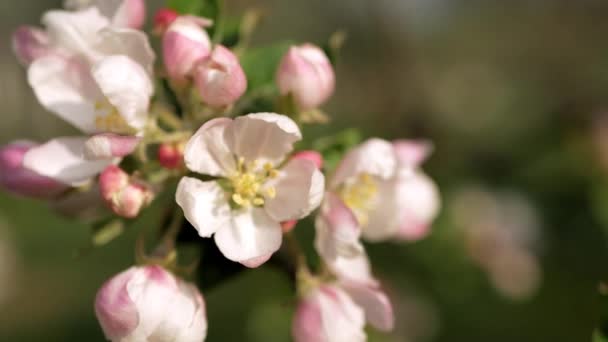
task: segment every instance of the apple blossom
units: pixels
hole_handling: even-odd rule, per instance
[[[131,28],[138,29],[143,27],[145,20],[146,9],[145,0],[65,0],[65,8],[73,10],[80,10],[92,7],[98,8],[102,15],[103,15],[110,20],[113,26],[123,28]]]
[[[154,196],[153,193],[147,185],[142,182],[132,178],[125,172],[117,166],[110,165],[101,173],[99,181],[100,191],[102,197],[115,214],[128,218],[133,218],[137,216],[143,207],[147,206],[152,200]]]
[[[202,126],[186,145],[185,154],[185,164],[191,171],[219,178],[211,181],[202,181],[196,178],[184,177],[179,184],[176,195],[177,202],[183,209],[186,217],[202,237],[214,235],[215,241],[221,252],[229,259],[247,265],[252,260],[266,259],[280,247],[282,239],[281,222],[305,217],[320,204],[323,195],[324,177],[312,161],[300,159],[290,160],[283,166],[286,155],[292,151],[294,143],[301,139],[301,133],[295,122],[285,116],[272,113],[257,113],[231,119],[221,118],[211,120]]]
[[[124,136],[140,136],[147,121],[149,103],[153,90],[151,75],[154,55],[146,37],[142,32],[130,29],[120,29],[112,28],[107,18],[101,15],[96,6],[76,12],[60,11],[50,11],[45,14],[42,21],[46,26],[49,43],[55,53],[51,53],[34,60],[28,68],[28,79],[39,101],[44,107],[89,135],[108,133]],[[114,162],[114,157],[130,153],[124,148],[137,145],[124,143],[133,139],[106,138],[90,140],[84,137],[59,138],[33,149],[25,156],[24,164],[27,168],[70,185],[80,185],[88,181],[106,167]]]
[[[335,76],[331,63],[323,51],[318,47],[311,44],[304,44],[299,46],[292,46],[282,60],[277,73],[277,84],[282,95],[292,95],[296,105],[302,110],[306,110],[315,109],[326,101],[333,93],[335,85]]]
[[[188,16],[181,16],[172,21],[163,36],[162,45],[163,55],[165,67],[170,78],[175,81],[182,81],[191,74],[196,64],[211,54],[211,41],[204,27],[208,26],[212,23],[205,19]]]
[[[245,93],[247,86],[247,80],[244,72],[236,56],[228,49],[221,45],[217,45],[214,49],[210,56],[200,62],[194,71],[194,76],[196,87],[203,102],[212,107],[225,107],[231,105],[235,102]]]
[[[0,186],[9,191],[23,196],[47,198],[53,197],[68,189],[65,185],[54,180],[48,177],[43,176],[23,167],[23,159],[28,150],[36,146],[35,143],[27,141],[16,141],[0,148]]]
[[[205,303],[203,297],[194,285],[177,278],[159,266],[149,265],[150,266],[133,267],[109,279],[101,288],[97,294],[95,301],[95,312],[106,338],[114,342],[141,341],[165,341],[198,342],[204,341],[207,331],[207,321]]]
[[[430,147],[427,143],[411,141],[398,141],[394,143],[379,139],[370,139],[348,152],[338,166],[330,183],[330,190],[336,194],[353,213],[362,229],[362,234],[365,239],[372,241],[380,241],[390,239],[417,240],[427,235],[431,223],[439,209],[439,194],[433,181],[420,170],[419,165],[429,155]]]

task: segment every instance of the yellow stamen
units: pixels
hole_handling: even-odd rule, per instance
[[[263,206],[268,198],[272,198],[276,197],[276,189],[271,186],[265,186],[268,180],[274,177],[272,175],[278,175],[278,172],[271,163],[265,163],[260,170],[258,160],[251,161],[246,163],[244,158],[240,157],[237,161],[237,169],[234,175],[228,178],[229,182],[226,189],[233,194],[231,196],[233,203],[241,207],[247,207],[252,205],[257,206]]]
[[[375,198],[378,190],[377,185],[372,176],[366,173],[363,173],[352,182],[345,185],[342,188],[339,192],[341,197],[344,202],[355,214],[358,220],[362,225],[366,225],[369,220],[369,213],[375,205]]]

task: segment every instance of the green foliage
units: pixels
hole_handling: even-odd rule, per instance
[[[125,222],[121,219],[112,219],[108,220],[105,220],[94,225],[93,226],[92,242],[94,246],[102,246],[112,241],[123,233],[125,229]]]
[[[241,63],[248,79],[248,92],[251,92],[259,88],[270,87],[274,87],[275,75],[282,57],[287,51],[291,43],[287,41],[268,46],[249,49],[242,54]]]

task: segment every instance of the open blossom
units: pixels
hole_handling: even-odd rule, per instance
[[[331,63],[323,51],[318,47],[311,44],[305,44],[298,46],[292,46],[283,58],[281,63],[277,72],[277,84],[282,95],[286,95],[291,94],[297,106],[302,110],[306,110],[315,109],[329,99],[329,97],[333,94],[335,85],[335,76]]]
[[[69,185],[79,185],[88,181],[107,166],[131,151],[136,145],[136,136],[141,135],[147,120],[149,103],[153,90],[151,75],[154,58],[153,52],[144,33],[136,30],[112,28],[107,18],[102,15],[95,6],[78,12],[50,11],[45,14],[42,20],[46,27],[51,52],[33,60],[28,69],[28,80],[41,104],[47,109],[73,125],[87,135],[103,134],[103,136],[90,138],[86,136],[58,138],[30,150],[23,159],[26,168]]]
[[[225,118],[214,119],[204,124],[188,143],[185,150],[185,163],[189,169],[201,174],[217,177],[216,181],[203,181],[189,177],[182,178],[176,193],[177,202],[183,209],[186,217],[203,238],[213,235],[218,248],[228,259],[242,263],[250,267],[258,266],[269,258],[280,247],[282,239],[281,222],[305,217],[320,204],[323,195],[324,177],[312,161],[301,159],[293,159],[282,165],[288,153],[292,151],[294,143],[301,139],[301,133],[295,122],[285,116],[272,113],[257,113],[231,119]]]
[[[207,319],[204,299],[196,287],[177,278],[159,266],[152,265],[140,267],[132,267],[108,280],[98,292],[95,301],[95,312],[100,324],[107,339],[113,342],[142,341],[150,341],[167,342],[171,341],[190,342],[203,342],[207,332]]]
[[[27,141],[16,141],[0,148],[0,186],[5,189],[12,192],[23,196],[45,198],[53,197],[61,193],[68,188],[65,185],[47,177],[43,176],[23,167],[23,159],[28,150],[36,146],[35,143]]]
[[[214,49],[209,57],[200,62],[196,67],[194,71],[194,78],[197,89],[202,100],[208,105],[214,107],[223,107],[231,105],[235,102],[245,93],[247,86],[247,79],[238,59],[231,50],[221,45],[217,45]]]
[[[112,25],[116,27],[140,29],[144,25],[146,9],[145,4],[145,0],[65,0],[65,8],[72,10],[80,10],[92,7],[98,8],[102,15],[109,19]]]
[[[211,54],[211,41],[204,27],[209,26],[211,22],[202,18],[187,16],[181,16],[173,20],[164,33],[162,42],[163,56],[165,67],[170,78],[175,81],[182,81],[191,74],[196,64]]]
[[[420,170],[419,166],[428,156],[430,149],[429,144],[413,141],[397,141],[392,143],[379,139],[370,139],[348,152],[339,165],[330,182],[330,189],[353,213],[362,229],[362,236],[371,241],[380,241],[390,239],[417,240],[426,236],[439,208],[439,194],[433,181]]]

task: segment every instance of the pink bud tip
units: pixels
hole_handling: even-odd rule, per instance
[[[184,157],[184,143],[178,143],[176,144],[160,144],[158,151],[158,158],[159,162],[164,168],[171,169],[181,169],[184,165],[183,159]]]
[[[244,72],[237,58],[230,50],[223,46],[216,46],[211,55],[200,63],[196,68],[194,74],[195,82],[201,98],[204,102],[210,106],[219,108],[231,105],[235,102],[245,93],[247,86],[247,80]]]
[[[159,33],[164,33],[169,26],[178,18],[179,14],[175,11],[171,9],[167,8],[160,8],[154,16],[154,29]]]
[[[22,26],[17,29],[13,34],[12,39],[13,50],[22,65],[29,66],[33,61],[50,53],[51,50],[48,35],[43,31],[34,27]]]
[[[21,142],[15,142],[0,148],[0,186],[8,191],[27,197],[44,198],[49,198],[57,196],[69,187],[52,179],[41,175],[23,167],[23,159],[28,150],[37,145],[33,143],[23,141]]]
[[[283,58],[277,72],[277,84],[282,95],[286,95],[291,94],[296,104],[300,110],[308,110],[315,109],[328,100],[334,91],[335,83],[335,76],[333,68],[328,58],[320,48],[311,44],[303,44],[303,45],[291,47],[287,53]]]
[[[309,150],[305,150],[307,151],[302,151],[294,154],[291,159],[299,159],[308,160],[314,163],[318,169],[322,169],[324,164],[323,156],[318,152],[317,151]]]
[[[288,233],[292,231],[295,227],[296,226],[298,221],[296,220],[291,220],[287,221],[281,222],[281,226],[283,233]]]
[[[127,173],[115,165],[110,165],[101,174],[99,179],[100,191],[103,199],[116,215],[128,218],[133,218],[137,216],[141,210],[151,202],[154,196],[149,186],[141,182],[131,179]]]
[[[162,43],[163,56],[165,67],[169,76],[173,81],[182,82],[190,76],[196,64],[211,54],[211,41],[207,33],[202,27],[202,18],[187,16],[181,16],[172,20],[172,22],[165,30]]]

